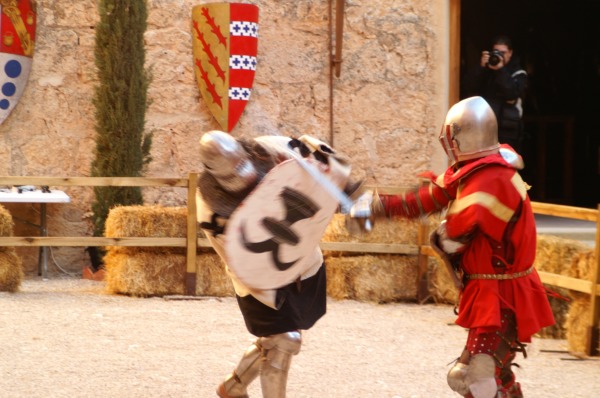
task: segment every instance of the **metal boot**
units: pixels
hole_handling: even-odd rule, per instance
[[[248,385],[257,377],[260,371],[261,362],[261,349],[257,341],[250,346],[246,351],[234,371],[226,378],[224,382],[220,384],[217,390],[217,395],[221,398],[248,398],[247,389]]]

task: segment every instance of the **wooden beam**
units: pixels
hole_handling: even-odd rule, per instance
[[[531,202],[533,212],[537,214],[541,214],[559,217],[569,218],[597,222],[599,215],[599,210],[562,205],[553,204],[538,202]]]
[[[98,237],[0,237],[0,246],[13,246],[17,247],[28,246],[36,247],[43,246],[69,246],[76,247],[99,246],[123,246],[136,247],[134,246],[147,247],[153,246],[162,247],[185,247],[187,243],[186,238],[168,238],[162,237],[158,238],[146,237],[126,237],[120,238]]]
[[[188,187],[188,178],[160,178],[138,177],[24,177],[0,176],[0,185],[16,186],[21,185],[50,186],[133,186],[180,187]]]
[[[460,22],[461,18],[461,0],[450,0],[449,7],[449,71],[448,82],[449,86],[448,101],[450,105],[457,103],[460,98],[460,59],[461,45],[460,41],[461,33],[461,26]]]
[[[197,232],[198,230],[196,198],[197,184],[198,174],[194,173],[190,173],[188,178],[187,205],[187,237],[186,244],[187,248],[186,253],[186,262],[185,287],[187,295],[195,295],[196,290],[197,270],[197,263],[196,259],[197,247]]]
[[[320,245],[321,249],[325,251],[340,251],[347,252],[370,253],[393,254],[418,255],[418,245],[394,244],[370,243],[342,242],[321,242]]]
[[[590,294],[592,291],[592,282],[562,275],[560,275],[542,271],[538,271],[539,276],[543,283],[550,284],[550,285],[577,291]]]
[[[342,55],[343,43],[343,30],[344,22],[345,4],[345,0],[335,0],[336,2],[335,23],[336,21],[335,38],[335,50],[334,57],[332,61],[334,69],[335,76],[339,78],[341,74]]]

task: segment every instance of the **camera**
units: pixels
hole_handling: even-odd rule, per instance
[[[499,64],[500,62],[504,60],[502,52],[497,50],[491,50],[488,62],[488,65],[495,66]]]

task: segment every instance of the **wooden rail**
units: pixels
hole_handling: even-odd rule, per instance
[[[168,247],[186,247],[186,262],[185,285],[187,294],[194,295],[196,286],[196,253],[198,247],[211,247],[207,239],[198,237],[195,196],[197,185],[197,173],[190,173],[188,178],[111,177],[14,177],[0,176],[0,185],[14,186],[21,185],[50,186],[126,186],[153,187],[182,187],[187,189],[187,237],[180,238],[125,237],[121,238],[101,237],[0,237],[0,246],[71,246],[75,247],[102,246],[118,246],[141,247],[159,246]],[[596,222],[595,255],[596,264],[591,280],[585,280],[544,272],[539,272],[542,281],[547,284],[589,294],[591,303],[587,341],[587,355],[598,356],[600,311],[600,204],[597,209],[590,209],[536,202],[532,202],[533,213]],[[426,223],[419,223],[418,241],[415,245],[395,244],[332,242],[320,242],[321,249],[330,251],[415,255],[418,256],[419,272],[417,283],[417,299],[427,296],[426,275],[427,257],[436,255],[428,244]],[[379,192],[392,193],[402,192],[403,188],[397,187],[379,187]]]
[[[598,356],[600,352],[599,346],[600,342],[600,270],[600,203],[596,210],[562,205],[556,205],[536,202],[532,202],[533,211],[538,214],[542,214],[559,217],[596,222],[596,228],[594,258],[596,263],[593,268],[591,280],[587,281],[554,274],[539,272],[540,276],[543,282],[555,286],[564,287],[581,292],[586,293],[590,295],[590,307],[586,340],[586,354],[592,356]]]

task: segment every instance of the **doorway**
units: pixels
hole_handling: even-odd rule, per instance
[[[529,193],[532,200],[536,201],[596,208],[600,200],[600,43],[600,24],[596,23],[600,12],[600,2],[593,0],[530,0],[526,1],[508,0],[500,2],[493,0],[460,0],[460,79],[472,68],[477,67],[481,51],[490,48],[493,37],[499,34],[505,34],[512,38],[515,53],[520,57],[522,66],[528,73],[529,83],[523,106],[526,137],[523,153],[526,166],[522,173],[524,178],[532,187]]]

